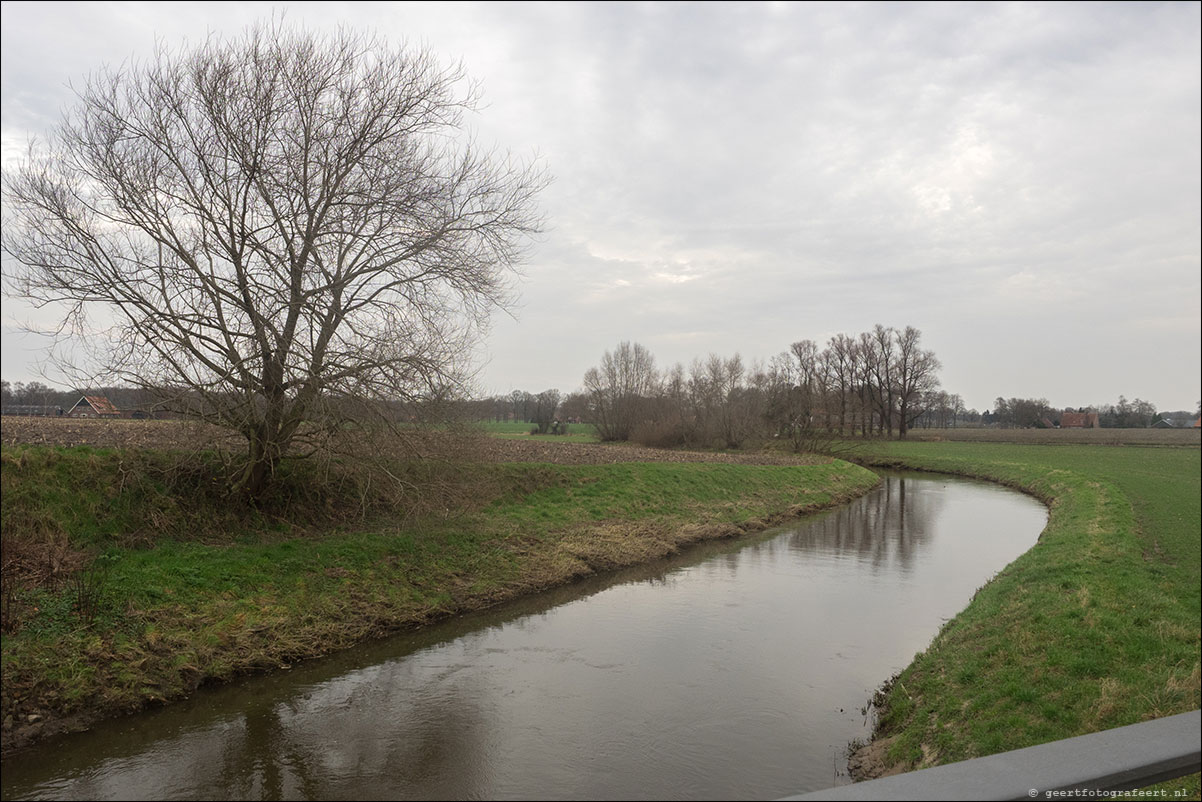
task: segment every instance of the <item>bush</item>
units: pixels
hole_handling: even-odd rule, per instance
[[[629,440],[644,446],[656,448],[675,448],[683,446],[686,441],[683,429],[679,424],[667,422],[645,421],[634,426]]]

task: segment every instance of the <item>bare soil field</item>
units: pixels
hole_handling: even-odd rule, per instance
[[[624,444],[592,444],[565,442],[551,437],[499,438],[485,435],[412,432],[392,444],[397,452],[436,458],[462,456],[490,462],[541,462],[559,464],[604,464],[634,462],[714,463],[784,465],[811,464],[824,460],[810,456],[758,452],[736,453],[695,452],[649,448]],[[6,445],[23,444],[186,451],[214,449],[242,449],[240,438],[215,427],[182,421],[74,419],[7,416],[0,425],[0,442]],[[378,454],[381,445],[380,438],[374,437],[363,446]]]

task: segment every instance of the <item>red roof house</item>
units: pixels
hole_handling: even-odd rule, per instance
[[[1100,425],[1098,413],[1094,412],[1083,413],[1065,412],[1061,415],[1060,428],[1100,428]]]
[[[121,413],[105,396],[90,396],[84,395],[67,413],[67,417],[80,418],[121,418]]]

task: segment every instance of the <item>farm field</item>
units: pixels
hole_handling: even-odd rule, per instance
[[[566,424],[567,428],[567,433],[563,435],[541,434],[532,434],[532,430],[537,428],[536,424],[517,421],[509,422],[500,422],[490,421],[473,425],[491,436],[507,438],[531,437],[537,440],[546,440],[556,442],[589,443],[600,442],[593,424],[581,423]]]
[[[999,752],[1199,708],[1202,556],[1200,549],[1200,449],[1194,448],[1015,445],[988,443],[884,443],[860,455],[861,463],[913,468],[988,478],[1035,494],[1050,505],[1050,520],[1038,544],[981,589],[967,609],[947,624],[928,648],[877,697],[881,715],[874,743],[857,755],[862,773],[874,774],[890,766],[923,767]],[[1197,775],[1184,785],[1195,796],[1198,790]]]
[[[367,453],[406,458],[419,455],[435,459],[469,459],[482,462],[544,462],[558,464],[604,464],[626,462],[695,462],[768,465],[813,464],[814,457],[778,452],[697,452],[648,448],[624,443],[598,443],[593,435],[539,436],[513,434],[514,424],[501,424],[499,431],[470,427],[452,432],[413,430],[405,432],[404,439],[386,443],[384,438],[361,437],[346,444],[351,451],[361,445]],[[245,442],[213,427],[177,420],[110,420],[45,418],[8,416],[0,423],[0,442],[6,445],[86,446],[110,449],[137,449],[191,453],[209,450],[244,450]]]
[[[1154,429],[1150,428],[1110,429],[1038,429],[968,428],[922,429],[911,429],[906,436],[909,441],[992,442],[1001,443],[1059,445],[1069,444],[1171,446],[1199,446],[1202,442],[1202,429]]]

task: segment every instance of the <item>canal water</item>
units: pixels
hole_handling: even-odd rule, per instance
[[[1033,499],[997,486],[934,475],[887,475],[880,488],[848,505],[742,541],[707,544],[671,560],[579,584],[266,676],[204,690],[183,702],[67,736],[5,758],[0,789],[8,799],[769,799],[844,783],[846,745],[870,734],[870,714],[863,709],[875,688],[911,661],[990,577],[1035,543],[1046,522],[1046,509]]]

